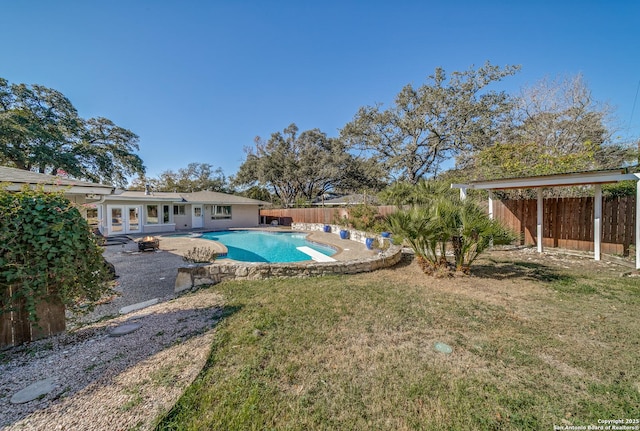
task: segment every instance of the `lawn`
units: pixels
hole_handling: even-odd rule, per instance
[[[158,429],[280,430],[359,429],[392,430],[418,429],[451,430],[548,430],[569,425],[598,425],[598,420],[640,419],[640,278],[620,277],[625,268],[616,265],[555,256],[540,261],[535,253],[493,251],[478,262],[473,276],[439,280],[422,275],[415,263],[405,262],[392,269],[352,276],[225,283],[212,287],[225,297],[228,315],[219,326],[206,368],[172,411],[158,424]],[[450,355],[433,348],[438,341],[453,347]]]

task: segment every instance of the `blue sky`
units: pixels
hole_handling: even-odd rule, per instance
[[[232,176],[244,159],[243,147],[252,146],[255,136],[267,137],[294,122],[303,130],[318,128],[333,137],[352,118],[359,107],[379,102],[388,105],[405,84],[421,85],[437,66],[449,72],[477,67],[488,61],[496,65],[519,64],[523,70],[491,88],[513,93],[544,78],[582,74],[595,99],[613,105],[623,136],[640,137],[640,102],[634,103],[640,79],[640,2],[634,0],[528,1],[273,1],[170,1],[156,0],[96,1],[2,0],[3,46],[0,58],[0,76],[14,83],[40,84],[60,91],[68,97],[84,118],[103,116],[140,135],[140,153],[151,177],[167,169],[177,170],[191,162],[209,163]]]

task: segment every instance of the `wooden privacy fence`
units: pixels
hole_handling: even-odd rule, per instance
[[[348,208],[335,208],[319,207],[317,208],[299,208],[277,209],[260,209],[260,216],[262,223],[269,224],[276,219],[279,225],[289,226],[293,223],[308,223],[335,224],[344,216],[348,216]],[[396,210],[396,206],[378,206],[378,212],[382,215],[386,215]]]
[[[38,317],[38,322],[34,323],[29,320],[28,313],[24,299],[14,303],[14,311],[7,312],[0,315],[0,348],[15,346],[25,342],[35,341],[65,331],[66,325],[65,307],[55,294],[36,304],[36,313]],[[11,295],[11,290],[16,286],[10,286],[2,293],[7,297],[3,298],[8,302]]]
[[[550,198],[544,200],[543,228],[543,246],[588,251],[594,251],[593,234],[593,197],[581,198]],[[635,196],[603,198],[602,219],[602,235],[601,252],[608,254],[628,255],[630,246],[635,244]],[[537,199],[515,200],[494,201],[494,217],[520,235],[520,245],[536,245],[537,209]],[[281,225],[289,226],[293,223],[311,223],[332,224],[348,213],[348,208],[332,208],[265,209],[260,210],[261,221],[269,225],[274,219]],[[396,211],[396,206],[378,206],[379,214],[385,215]]]
[[[594,197],[584,197],[582,198],[550,198],[544,200],[543,227],[543,247],[557,247],[585,251],[594,251],[593,235],[594,229]],[[603,198],[602,215],[602,235],[601,252],[608,254],[628,255],[630,246],[635,244],[635,196]],[[494,217],[519,234],[522,245],[536,245],[537,211],[537,201],[533,198],[523,200],[512,200],[494,201]]]

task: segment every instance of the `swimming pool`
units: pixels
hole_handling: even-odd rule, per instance
[[[330,247],[317,244],[306,240],[307,234],[290,232],[277,232],[235,230],[229,231],[204,232],[200,238],[217,241],[225,245],[228,250],[227,258],[240,261],[251,262],[264,262],[269,263],[306,261],[311,259],[310,255],[298,250],[297,247],[308,247],[327,256],[335,254],[336,250]]]

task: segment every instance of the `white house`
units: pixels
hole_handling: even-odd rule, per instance
[[[80,205],[83,215],[106,236],[128,234],[171,232],[178,230],[200,229],[217,230],[221,229],[254,227],[259,225],[259,209],[271,203],[229,194],[207,191],[191,193],[172,193],[117,190],[112,186],[37,173],[8,167],[0,166],[0,185],[11,191],[17,191],[26,185],[33,187],[39,186],[52,191],[62,191],[69,200]]]
[[[96,205],[98,225],[102,233],[106,236],[125,234],[155,233],[194,229],[220,230],[230,228],[255,227],[259,225],[259,209],[270,203],[266,202],[224,193],[205,191],[190,193],[149,192],[137,191],[117,192],[108,196],[100,203]]]

